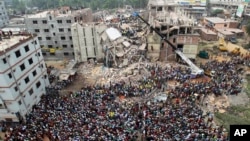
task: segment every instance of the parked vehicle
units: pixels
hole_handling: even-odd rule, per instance
[[[237,39],[235,37],[231,37],[229,40],[231,43],[236,44],[237,43]]]
[[[207,51],[203,50],[201,51],[200,51],[198,55],[200,58],[209,59],[209,55]]]

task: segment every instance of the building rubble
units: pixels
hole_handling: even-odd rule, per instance
[[[120,68],[127,67],[129,64],[136,63],[148,60],[147,55],[147,40],[145,36],[147,32],[147,30],[143,30],[143,27],[135,23],[125,24],[121,23],[116,27],[118,28],[111,27],[105,30],[101,37],[102,39],[102,43],[104,55],[104,62],[105,66],[109,67],[113,67]]]

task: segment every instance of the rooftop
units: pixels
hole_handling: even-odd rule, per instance
[[[34,14],[26,15],[24,16],[27,18],[44,18],[48,15],[46,14],[51,14],[55,16],[56,17],[67,17],[73,15],[80,14],[85,12],[90,9],[88,8],[84,8],[86,9],[74,10],[66,10],[64,9],[63,11],[58,9],[54,10],[49,10]]]
[[[216,35],[216,33],[211,30],[205,28],[201,28],[201,31],[207,34],[214,35]]]
[[[217,17],[205,17],[205,21],[206,20],[213,23],[224,23],[233,22],[237,22],[237,21],[229,19],[225,19]]]
[[[229,30],[225,29],[216,29],[217,31],[224,35],[233,35],[234,33]]]
[[[231,35],[237,33],[235,34],[239,33],[243,33],[244,32],[240,29],[232,28],[226,28],[224,29],[220,28],[216,28],[217,31],[225,35]]]
[[[50,11],[45,11],[38,13],[29,15],[25,15],[27,19],[28,18],[45,18],[49,12]]]
[[[17,35],[13,35],[8,37],[6,36],[1,38],[3,39],[0,41],[0,52],[2,52],[10,50],[12,48],[16,47],[18,45],[23,43],[27,41],[31,38],[33,37],[29,34],[15,34]]]
[[[149,0],[148,5],[157,6],[173,5],[177,5],[176,4],[175,0]]]

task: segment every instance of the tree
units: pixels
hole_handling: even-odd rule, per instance
[[[14,11],[18,11],[22,13],[25,13],[26,7],[25,2],[24,1],[14,0],[13,0],[13,4],[12,7]]]

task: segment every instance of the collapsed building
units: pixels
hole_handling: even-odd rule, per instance
[[[180,50],[189,58],[195,59],[198,52],[198,44],[200,36],[198,33],[197,28],[196,30],[197,23],[196,19],[195,19],[191,17],[191,18],[180,11],[180,5],[174,1],[158,0],[159,1],[149,0],[148,5],[149,19],[149,23],[152,25],[172,43]],[[163,42],[161,46],[161,60],[164,61],[174,59],[176,58],[175,54],[169,45]],[[154,34],[152,30],[151,32],[153,34]]]

